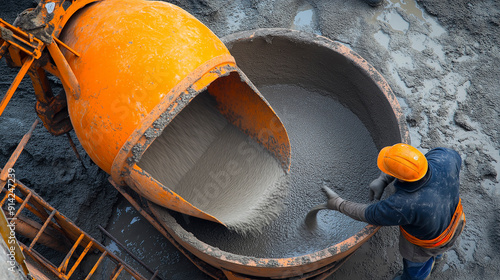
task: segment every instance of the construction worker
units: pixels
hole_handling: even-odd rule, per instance
[[[399,144],[383,148],[378,155],[377,164],[382,174],[369,185],[371,199],[380,199],[387,185],[394,181],[395,193],[385,199],[369,205],[357,203],[345,200],[327,186],[323,188],[328,197],[327,208],[341,212],[354,219],[375,225],[384,226],[400,226],[399,250],[403,258],[403,270],[393,279],[427,279],[431,272],[435,262],[442,258],[442,254],[452,247],[465,226],[465,218],[459,196],[459,175],[461,164],[461,158],[456,151],[446,148],[436,148],[429,151],[425,156],[417,149],[407,144]]]

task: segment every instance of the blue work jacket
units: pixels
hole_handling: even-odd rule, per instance
[[[461,157],[456,151],[446,148],[436,148],[429,151],[425,156],[428,162],[428,171],[423,178],[415,182],[405,182],[398,180],[394,183],[395,193],[386,199],[378,202],[367,207],[365,214],[366,219],[370,224],[384,226],[390,226],[399,225],[406,231],[413,236],[423,240],[430,240],[439,236],[449,225],[459,201],[459,174],[461,166]]]

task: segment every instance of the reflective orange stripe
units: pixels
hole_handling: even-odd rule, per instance
[[[431,240],[422,240],[417,238],[413,236],[407,232],[400,226],[401,232],[406,239],[413,244],[425,248],[433,248],[444,245],[452,239],[456,232],[459,225],[464,225],[466,221],[461,202],[461,199],[459,199],[459,202],[456,208],[455,212],[449,225],[439,236]],[[463,226],[462,226],[460,230],[461,231],[463,230]]]

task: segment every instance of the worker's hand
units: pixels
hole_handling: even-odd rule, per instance
[[[370,201],[375,200],[373,199],[380,200],[381,197],[386,187],[395,179],[394,177],[383,172],[381,172],[378,178],[372,181],[369,186],[369,191]]]
[[[325,186],[322,186],[323,190],[326,194],[328,198],[327,207],[329,209],[339,211],[340,207],[340,206],[344,200],[334,191],[330,188]]]
[[[370,201],[375,200],[373,199],[380,200],[381,197],[384,191],[387,184],[385,181],[380,178],[377,178],[370,183],[369,188],[369,195]]]

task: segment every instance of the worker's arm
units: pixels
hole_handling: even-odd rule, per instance
[[[328,198],[326,206],[329,209],[338,211],[356,220],[375,225],[384,226],[404,225],[409,224],[413,216],[411,213],[401,212],[406,208],[409,212],[411,207],[403,208],[400,204],[395,202],[399,199],[391,199],[394,195],[390,198],[370,205],[367,204],[357,203],[343,199],[334,191],[328,187],[322,186]]]
[[[395,178],[383,172],[381,172],[380,176],[376,179],[371,182],[369,186],[369,190],[370,200],[371,201],[375,199],[379,201],[385,189]]]
[[[365,213],[366,209],[369,205],[365,204],[357,203],[342,199],[338,194],[331,189],[323,185],[323,190],[324,190],[328,198],[327,206],[329,209],[338,211],[358,221],[367,222],[365,217]]]

